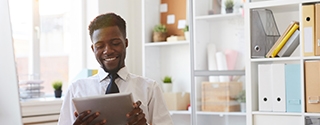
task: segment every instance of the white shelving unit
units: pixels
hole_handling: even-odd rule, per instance
[[[270,124],[279,125],[305,125],[305,117],[308,116],[320,117],[320,113],[305,113],[304,84],[304,61],[309,60],[319,60],[319,57],[303,57],[302,47],[301,42],[303,37],[300,37],[300,44],[291,57],[277,58],[251,58],[251,45],[250,16],[250,9],[258,9],[260,8],[269,9],[272,11],[280,34],[282,34],[287,27],[291,21],[299,21],[301,26],[302,19],[301,18],[301,8],[302,4],[307,3],[311,3],[320,2],[319,0],[273,0],[263,1],[259,0],[259,2],[246,3],[244,7],[245,11],[245,31],[246,49],[246,66],[246,72],[247,112],[247,125],[272,125]],[[258,98],[259,93],[258,88],[258,64],[276,64],[278,63],[291,63],[300,64],[301,73],[301,94],[301,113],[275,112],[265,112],[259,111]]]
[[[190,3],[192,9],[190,11],[191,15],[190,28],[191,39],[190,43],[191,59],[191,104],[192,109],[191,116],[192,120],[190,124],[195,125],[209,124],[214,125],[246,125],[246,113],[238,111],[236,112],[222,112],[202,111],[202,90],[201,88],[202,82],[209,81],[209,76],[243,76],[245,72],[244,70],[245,62],[244,22],[244,19],[241,13],[236,11],[234,13],[226,14],[219,14],[209,15],[208,12],[212,1],[208,0],[191,0]],[[230,49],[234,50],[238,52],[237,61],[235,68],[231,70],[208,70],[207,51],[207,47],[209,43],[214,43],[218,52],[223,52],[226,50]],[[243,89],[245,85],[243,81]]]
[[[167,75],[171,76],[173,81],[173,92],[190,92],[191,87],[190,78],[190,50],[189,41],[183,40],[185,41],[156,42],[152,42],[152,31],[155,25],[160,24],[160,6],[161,0],[142,0],[143,5],[142,14],[143,26],[142,30],[143,35],[142,48],[143,52],[142,53],[142,75],[155,80],[161,85],[163,77]],[[173,120],[175,125],[185,125],[190,124],[190,111],[183,110],[181,111],[170,111]]]
[[[173,92],[190,92],[190,72],[189,68],[190,66],[189,45],[189,41],[181,41],[159,42],[152,42],[152,31],[155,25],[160,24],[160,0],[143,0],[143,6],[142,17],[144,22],[143,29],[143,35],[144,33],[143,42],[143,71],[142,75],[156,80],[160,84],[162,83],[161,79],[167,75],[172,76],[173,82]]]

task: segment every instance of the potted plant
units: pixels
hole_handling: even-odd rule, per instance
[[[236,100],[240,103],[241,111],[241,112],[245,112],[246,110],[246,91],[245,90],[241,90],[243,91],[239,92],[236,98]]]
[[[232,13],[233,11],[234,1],[232,0],[226,0],[225,3],[225,7],[226,13]]]
[[[184,34],[186,40],[189,40],[190,39],[189,30],[189,26],[187,24],[183,30]]]
[[[159,24],[155,26],[153,30],[153,41],[155,42],[166,41],[167,35],[167,29],[165,25]]]
[[[172,90],[172,78],[170,76],[166,76],[162,79],[163,85],[162,83],[163,87],[164,92],[171,92]]]
[[[54,89],[55,97],[57,98],[61,98],[62,92],[62,81],[54,81],[52,84],[52,85]]]

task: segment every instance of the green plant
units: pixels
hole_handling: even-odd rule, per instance
[[[247,102],[246,101],[246,91],[245,90],[241,90],[243,91],[239,92],[236,98],[238,102],[243,103]]]
[[[52,83],[52,85],[55,91],[56,90],[61,90],[62,88],[62,81],[56,81]]]
[[[159,24],[155,26],[153,30],[155,32],[163,32],[161,33],[167,32],[167,29],[165,25]]]
[[[234,1],[232,0],[226,0],[225,3],[225,7],[226,9],[230,9],[233,8],[234,4]]]
[[[168,84],[172,83],[172,80],[170,76],[165,76],[163,80],[162,79],[163,83],[167,83]]]
[[[187,24],[183,30],[183,32],[188,32],[189,30],[189,26]]]

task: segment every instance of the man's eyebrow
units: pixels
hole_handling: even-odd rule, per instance
[[[103,42],[101,41],[97,41],[92,44],[98,44]]]
[[[121,40],[120,38],[113,38],[108,41],[110,41]]]
[[[121,38],[112,38],[107,41],[110,42],[117,40],[121,40]],[[92,44],[97,44],[105,42],[102,40],[98,40],[100,41],[96,41],[95,43]]]

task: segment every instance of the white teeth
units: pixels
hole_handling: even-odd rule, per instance
[[[110,58],[104,59],[107,61],[111,61],[116,59],[116,57],[112,57],[114,58]]]

